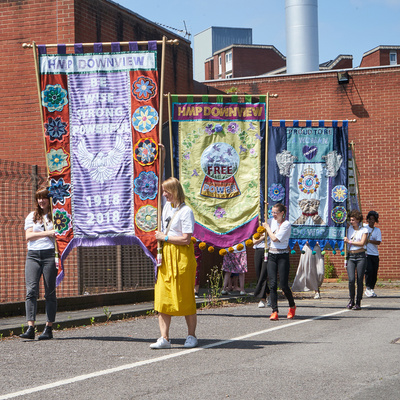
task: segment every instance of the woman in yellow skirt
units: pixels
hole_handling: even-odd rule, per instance
[[[188,335],[185,342],[184,347],[189,348],[196,347],[198,343],[195,333],[197,323],[196,306],[194,290],[196,269],[196,261],[194,251],[194,246],[191,240],[194,229],[194,216],[192,210],[184,203],[185,197],[181,184],[176,178],[170,178],[162,183],[163,195],[167,201],[162,211],[162,231],[156,231],[155,238],[163,243],[163,253],[162,264],[158,270],[155,288],[155,297],[154,308],[159,314],[159,324],[161,336],[157,341],[149,346],[153,349],[160,349],[171,348],[171,343],[169,339],[169,329],[171,321],[171,316],[185,316],[188,329]]]

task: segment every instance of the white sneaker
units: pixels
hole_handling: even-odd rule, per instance
[[[171,342],[166,340],[164,337],[160,337],[157,341],[157,342],[150,345],[150,348],[153,349],[170,349],[171,347]]]
[[[229,291],[223,290],[221,292],[222,295],[228,295],[231,293],[227,292]]]
[[[240,291],[240,295],[247,295],[247,292],[243,291]]]
[[[198,346],[198,342],[197,338],[191,335],[188,335],[185,342],[184,347],[187,348],[193,348]]]
[[[314,299],[321,299],[321,296],[319,292],[317,292],[314,297]]]
[[[369,297],[373,297],[373,290],[372,290],[368,288],[366,288],[365,293],[366,296]]]
[[[258,308],[265,308],[266,306],[266,305],[265,301],[261,300],[260,301],[258,304]]]
[[[372,297],[377,297],[377,296],[373,289],[370,290]]]

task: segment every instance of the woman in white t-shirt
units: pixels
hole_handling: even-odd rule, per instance
[[[56,291],[56,282],[57,270],[55,262],[55,231],[53,227],[49,195],[47,188],[41,188],[36,193],[35,197],[37,202],[36,209],[28,215],[25,221],[25,234],[28,245],[28,250],[25,267],[26,293],[26,316],[28,327],[26,332],[19,336],[24,339],[35,339],[35,325],[37,306],[37,299],[39,295],[39,282],[42,275],[45,289],[45,303],[47,320],[45,329],[38,339],[41,340],[53,339],[52,326],[55,320],[57,306]]]
[[[375,223],[378,223],[379,215],[376,211],[370,211],[368,214],[366,219],[368,223],[363,225],[368,231],[366,250],[367,260],[367,265],[365,275],[365,282],[366,286],[365,295],[368,297],[377,297],[376,293],[374,292],[374,288],[377,280],[377,276],[379,265],[379,252],[378,247],[381,243],[382,239],[381,230],[375,226]]]
[[[350,226],[348,228],[347,235],[344,239],[344,241],[347,245],[348,258],[347,265],[349,292],[349,300],[347,308],[357,310],[361,310],[361,302],[363,294],[363,283],[366,266],[366,249],[367,235],[368,233],[366,228],[362,226],[363,217],[360,211],[354,210],[349,213]],[[357,275],[357,295],[355,292],[355,287],[356,273]]]
[[[270,239],[270,246],[267,266],[270,289],[270,298],[272,310],[270,320],[278,320],[277,289],[277,277],[279,273],[279,279],[280,287],[284,293],[289,303],[289,310],[287,316],[288,320],[294,318],[296,308],[292,292],[288,284],[290,267],[289,256],[289,240],[291,232],[291,224],[285,219],[286,213],[286,208],[282,203],[277,203],[272,208],[272,212],[273,218],[263,224]]]
[[[156,343],[149,345],[153,349],[162,349],[171,348],[171,343],[169,339],[169,330],[172,316],[185,316],[188,329],[188,335],[185,342],[184,347],[189,348],[196,347],[198,343],[195,333],[197,321],[195,295],[194,291],[196,270],[197,265],[194,250],[194,246],[191,238],[193,234],[195,221],[192,210],[184,203],[185,197],[181,184],[177,179],[172,177],[162,183],[163,195],[167,201],[162,212],[162,230],[155,233],[155,238],[163,243],[162,263],[157,272],[157,280],[154,291],[155,293],[154,308],[159,314],[159,325],[161,336]]]

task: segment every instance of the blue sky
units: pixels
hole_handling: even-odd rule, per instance
[[[177,29],[185,29],[184,21],[193,41],[193,36],[212,26],[253,28],[253,44],[273,45],[286,56],[285,21],[285,0],[257,0],[247,1],[229,0],[155,0],[151,1],[125,0],[113,0],[113,1],[150,20]],[[319,30],[319,53],[320,63],[336,58],[340,54],[353,55],[353,67],[359,66],[363,53],[368,51],[380,45],[400,45],[400,0],[318,0]]]

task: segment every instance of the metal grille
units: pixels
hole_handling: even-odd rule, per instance
[[[45,168],[0,159],[0,302],[16,302],[25,300],[25,286],[24,267],[27,250],[24,229],[25,218],[35,207],[35,193],[38,187],[44,183],[47,175]],[[137,288],[148,288],[154,286],[154,275],[153,264],[140,247],[136,246],[115,246],[84,248],[79,248],[75,257],[75,250],[70,255],[65,264],[66,276],[57,291],[58,297],[76,296],[86,293],[101,293],[125,290],[133,290]],[[40,294],[44,293],[41,283]]]

